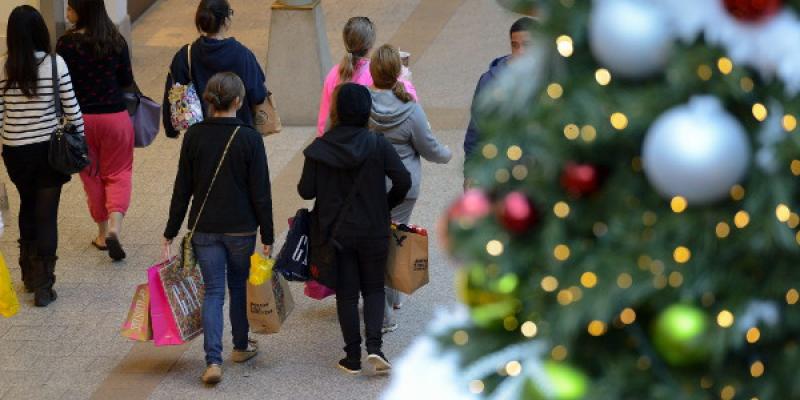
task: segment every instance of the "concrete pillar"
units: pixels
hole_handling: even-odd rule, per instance
[[[39,8],[50,32],[52,44],[54,48],[58,38],[63,34],[66,29],[67,25],[65,13],[66,7],[66,0],[40,0]]]
[[[111,20],[118,28],[123,37],[127,40],[130,49],[132,46],[132,30],[130,17],[128,14],[128,0],[104,0],[107,12]]]
[[[322,7],[319,0],[277,0],[272,6],[268,52],[266,61],[267,81],[270,91],[274,93],[283,124],[289,126],[316,126],[319,107],[319,98],[325,76],[332,66],[331,56],[325,27]]]

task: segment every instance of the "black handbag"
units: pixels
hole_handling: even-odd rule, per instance
[[[334,220],[333,228],[329,234],[323,231],[319,221],[317,207],[312,211],[309,252],[310,270],[312,279],[329,288],[335,290],[337,285],[338,265],[337,252],[343,248],[336,239],[338,231],[344,216],[350,208],[367,169],[368,157],[359,168],[359,172],[348,195]],[[373,150],[377,141],[373,139]]]
[[[80,172],[90,164],[90,160],[88,154],[88,147],[84,136],[78,132],[76,127],[65,120],[59,94],[60,92],[59,76],[57,68],[57,60],[55,54],[51,55],[52,67],[52,84],[57,123],[56,127],[51,134],[49,148],[48,161],[52,168],[66,175],[69,175]]]

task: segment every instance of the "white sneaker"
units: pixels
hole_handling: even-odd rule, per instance
[[[375,353],[368,355],[366,360],[368,364],[369,364],[375,375],[386,375],[390,373],[392,366],[386,358],[382,353]]]
[[[240,350],[234,349],[231,355],[231,359],[233,362],[240,363],[246,362],[256,356],[258,352],[258,348],[257,343],[253,340],[248,341],[248,347],[244,350]]]
[[[394,324],[387,324],[383,325],[382,329],[382,333],[385,334],[393,332],[398,328],[398,324],[396,323],[392,323]]]

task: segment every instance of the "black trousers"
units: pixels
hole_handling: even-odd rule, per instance
[[[9,176],[19,192],[20,198],[19,227],[21,240],[35,243],[36,252],[38,256],[51,257],[56,255],[57,243],[57,219],[62,185],[70,180],[70,176],[62,174],[50,167],[47,158],[49,142],[44,142],[20,146],[12,146],[4,145],[2,153],[4,162]]]
[[[338,261],[336,297],[338,316],[345,344],[344,349],[350,359],[360,359],[362,338],[360,328],[360,321],[358,312],[359,294],[363,295],[364,303],[363,309],[366,338],[366,347],[369,354],[381,351],[382,343],[382,326],[384,315],[384,296],[385,272],[388,253],[388,238],[356,239],[344,238],[338,241],[342,244],[343,249],[337,253]]]

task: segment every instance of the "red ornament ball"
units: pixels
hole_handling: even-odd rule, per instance
[[[728,12],[738,19],[747,22],[757,22],[774,15],[781,9],[783,0],[723,0],[724,5]]]
[[[470,189],[461,196],[451,207],[448,212],[448,218],[451,220],[464,220],[472,223],[488,215],[491,210],[491,203],[489,197],[482,191],[478,189]]]
[[[589,195],[595,192],[599,189],[599,174],[596,166],[589,164],[568,163],[564,168],[561,178],[561,184],[567,192],[575,196],[584,196]]]
[[[534,226],[538,219],[538,215],[532,202],[527,196],[519,192],[510,192],[503,200],[500,207],[499,215],[500,221],[506,229],[514,233],[519,234],[527,232],[530,228]]]

